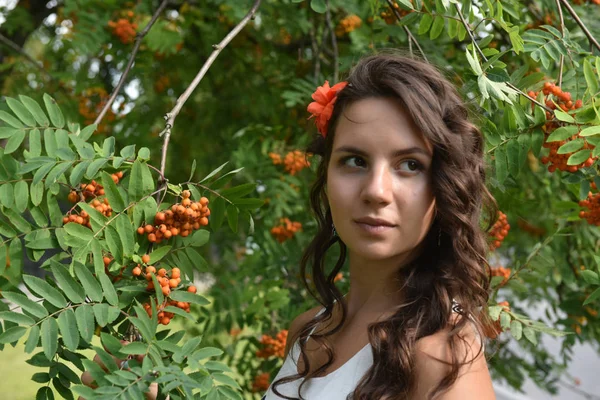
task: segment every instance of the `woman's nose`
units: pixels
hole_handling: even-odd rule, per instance
[[[370,174],[367,175],[362,192],[363,201],[376,204],[389,204],[392,200],[393,195],[392,191],[393,181],[392,183],[393,178],[388,166],[383,164],[378,166],[373,167]]]

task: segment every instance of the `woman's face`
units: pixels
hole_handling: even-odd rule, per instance
[[[390,98],[369,98],[352,103],[340,117],[336,128],[331,157],[328,165],[326,191],[336,231],[353,255],[366,260],[381,260],[408,256],[426,235],[433,220],[435,203],[431,185],[432,147],[425,141],[410,117],[404,111],[400,102]]]

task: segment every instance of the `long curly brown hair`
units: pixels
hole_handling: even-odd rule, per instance
[[[348,397],[356,400],[391,399],[408,399],[416,385],[415,356],[417,340],[450,327],[448,343],[452,356],[448,362],[449,372],[429,394],[429,399],[450,388],[457,378],[461,367],[480,355],[483,343],[472,359],[466,360],[459,342],[466,343],[462,330],[472,320],[481,338],[483,329],[490,322],[486,315],[489,292],[490,267],[486,259],[488,248],[486,234],[497,218],[497,204],[485,185],[484,138],[477,126],[470,122],[467,107],[456,89],[437,68],[423,61],[388,51],[362,58],[354,67],[347,78],[348,85],[338,93],[327,137],[317,136],[306,151],[321,156],[315,181],[311,188],[310,203],[318,223],[318,231],[304,252],[301,261],[301,275],[310,294],[326,308],[299,330],[298,339],[305,368],[301,373],[279,379],[271,386],[275,394],[287,399],[298,399],[283,395],[276,389],[279,385],[304,378],[297,393],[300,399],[302,386],[312,377],[321,375],[333,363],[334,353],[326,337],[341,329],[347,317],[347,307],[333,281],[346,259],[347,247],[332,231],[332,218],[325,192],[327,167],[330,159],[338,119],[348,105],[362,99],[382,96],[399,99],[423,135],[434,147],[432,165],[432,185],[437,207],[436,216],[422,244],[422,249],[409,264],[397,270],[399,281],[403,283],[403,304],[399,304],[393,316],[380,322],[370,324],[368,328],[374,363]],[[334,301],[342,305],[341,322],[329,331],[311,336],[328,353],[328,361],[310,374],[309,360],[305,353],[306,341],[313,327],[332,318]],[[339,256],[334,268],[326,272],[325,254],[336,242],[339,247]],[[452,299],[458,300],[462,309],[459,318],[452,318]],[[309,266],[316,293],[306,282],[306,273]]]

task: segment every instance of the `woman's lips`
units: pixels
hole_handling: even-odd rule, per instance
[[[373,225],[365,223],[357,222],[355,222],[363,231],[368,233],[375,234],[381,234],[386,232],[395,228],[395,226],[383,225]]]

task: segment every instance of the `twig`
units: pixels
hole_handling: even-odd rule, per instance
[[[571,6],[566,0],[559,0],[565,7],[570,14],[583,31],[589,40],[590,44],[594,46],[600,51],[600,45],[596,39],[592,35],[585,25],[581,20],[575,11]]]
[[[15,43],[0,33],[0,42],[4,43],[4,44],[23,56],[38,69],[52,80],[56,79],[36,60]]]
[[[410,52],[412,55],[412,48],[410,45],[411,40],[414,43],[418,49],[422,57],[428,64],[429,62],[424,52],[418,42],[409,29],[406,25],[403,25],[403,28],[407,35],[409,40]],[[399,22],[402,18],[397,9],[393,7],[393,3],[394,4],[392,0],[387,0],[387,2],[390,8],[396,17]]]
[[[122,87],[133,65],[136,56],[141,44],[142,40],[149,31],[167,5],[170,0],[163,0],[163,1],[153,15],[151,19],[144,29],[136,35],[136,39],[133,50],[131,54],[127,65],[110,97],[93,123],[99,125],[108,110],[111,106]]]
[[[465,19],[459,6],[456,3],[454,6],[470,38],[473,45],[478,52],[481,58],[486,62],[489,60],[487,58],[477,43],[472,31],[470,27]],[[554,114],[554,110],[539,102],[509,82],[506,82],[507,86],[516,91],[520,94],[552,114]]]
[[[565,27],[564,22],[564,17],[561,6],[560,1],[561,0],[555,0],[559,15],[560,25],[559,29],[562,35],[564,36],[564,31]],[[560,57],[559,68],[558,87],[560,88],[562,85],[563,72],[564,62],[564,56],[562,53]]]
[[[338,61],[339,57],[338,50],[337,41],[334,28],[332,22],[330,8],[329,0],[326,0],[326,21],[331,34],[332,47],[333,51],[334,77],[333,81],[337,83],[339,79],[339,65]]]
[[[161,133],[165,135],[162,148],[160,172],[162,176],[164,176],[166,164],[166,157],[172,128],[173,128],[175,119],[185,103],[191,95],[217,57],[223,49],[244,27],[255,14],[262,0],[256,0],[250,10],[246,15],[229,33],[219,44],[213,45],[214,50],[204,64],[192,82],[184,92],[177,100],[173,109],[165,115],[166,123],[165,130]]]

